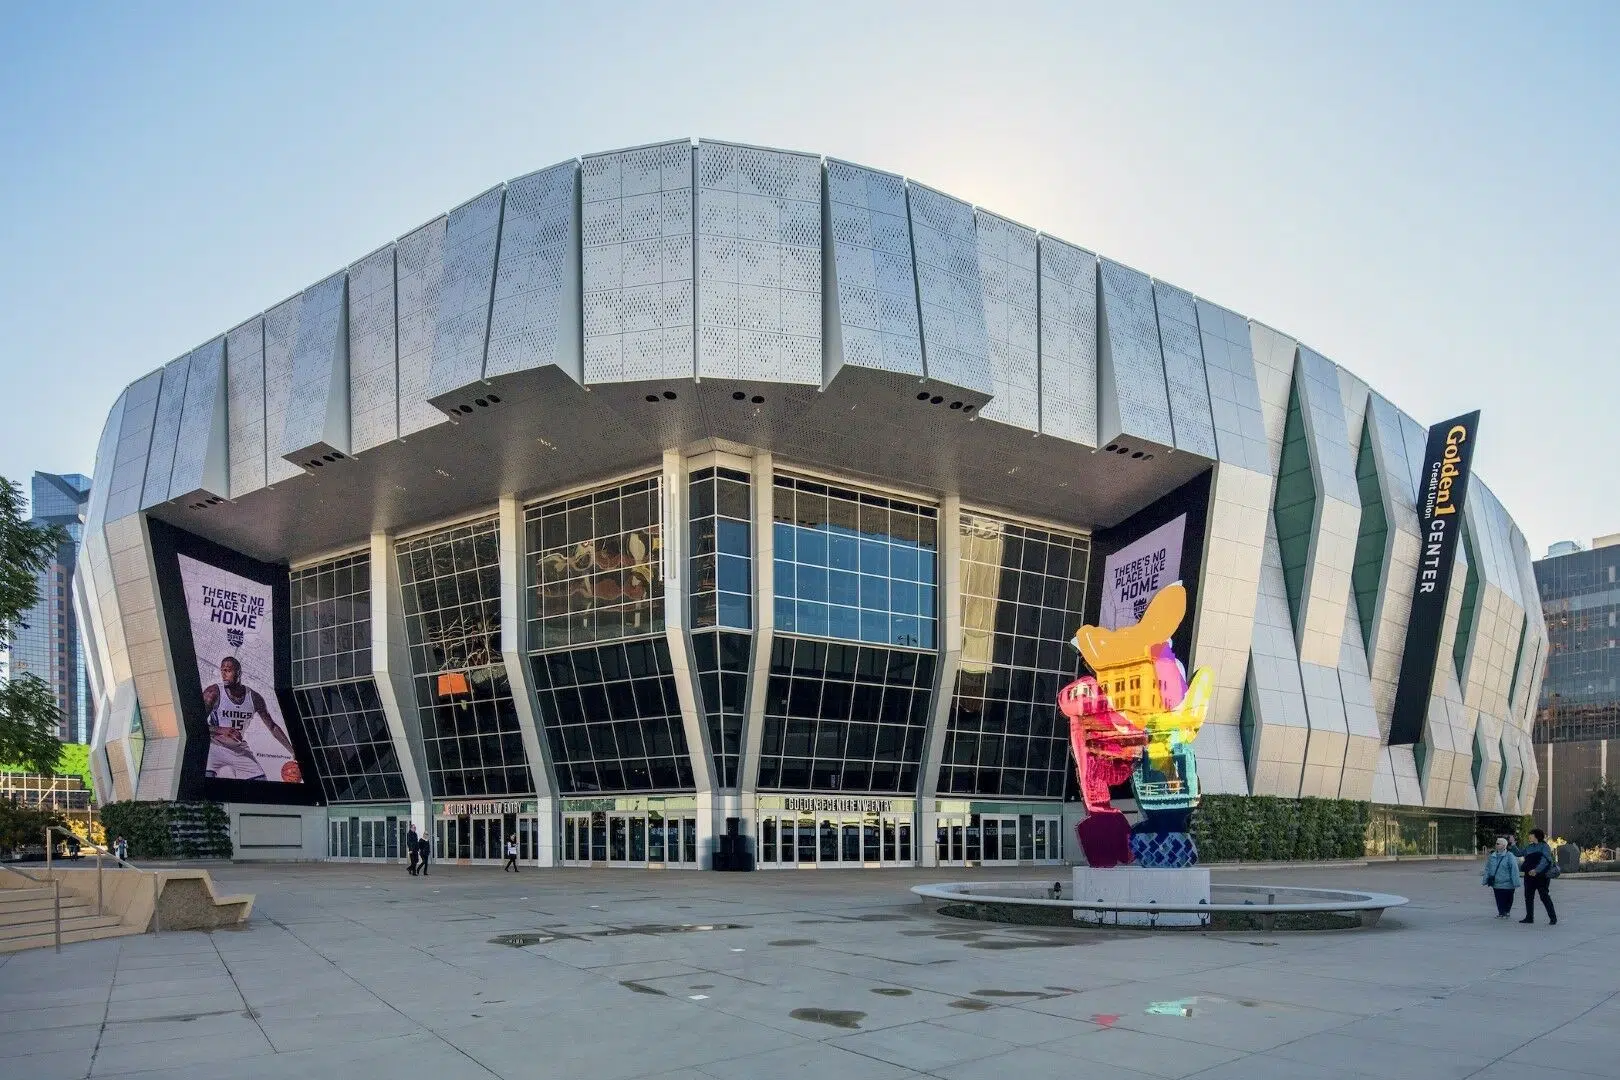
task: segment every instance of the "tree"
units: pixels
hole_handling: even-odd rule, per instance
[[[61,816],[51,811],[41,810],[26,806],[11,798],[0,797],[0,851],[9,852],[21,847],[45,843],[45,831],[48,826],[61,826],[65,824]]]
[[[1575,826],[1571,840],[1581,847],[1620,847],[1620,786],[1601,779],[1592,787],[1587,804],[1575,816]]]
[[[60,528],[32,523],[24,518],[21,487],[0,476],[0,645],[9,645],[17,630],[26,626],[22,617],[39,600],[38,583],[64,539]],[[57,736],[62,716],[50,688],[33,673],[13,674],[9,683],[0,684],[0,761],[44,774],[53,774],[61,751]]]

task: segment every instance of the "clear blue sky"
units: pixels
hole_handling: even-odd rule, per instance
[[[0,14],[0,370],[7,416],[0,424],[0,474],[20,480],[33,470],[89,472],[104,413],[124,384],[496,182],[581,153],[691,134],[818,151],[897,171],[1138,267],[1301,338],[1428,423],[1478,406],[1485,411],[1475,465],[1525,529],[1538,556],[1549,540],[1620,531],[1620,333],[1620,4],[1515,5],[1112,4],[486,5],[285,4],[3,5]]]

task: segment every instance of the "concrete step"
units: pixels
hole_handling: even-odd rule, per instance
[[[51,890],[16,890],[17,896],[0,894],[0,917],[15,912],[25,912],[43,910],[49,911],[53,905],[53,894]],[[63,892],[63,904],[79,902],[76,894]]]
[[[23,904],[42,898],[49,901],[53,894],[52,888],[46,887],[10,888],[0,889],[0,909],[11,904]]]
[[[69,930],[64,923],[62,938],[63,944],[96,940],[138,934],[140,930],[120,925],[114,920],[111,926],[81,927]],[[39,948],[51,948],[54,944],[54,937],[51,928],[48,924],[43,932],[24,937],[0,938],[0,954]]]
[[[71,931],[94,929],[121,925],[120,917],[109,915],[96,915],[90,907],[68,911],[64,910],[61,923],[64,935]],[[53,920],[50,915],[28,921],[9,924],[0,924],[0,942],[28,938],[42,934],[49,935],[53,933]]]
[[[53,918],[54,908],[52,902],[48,902],[36,907],[11,911],[0,909],[0,929],[11,926],[24,925],[39,921],[49,922]],[[76,897],[64,896],[61,907],[61,914],[64,919],[95,914],[94,905]]]

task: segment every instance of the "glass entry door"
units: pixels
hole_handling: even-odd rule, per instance
[[[657,812],[600,812],[568,814],[563,817],[561,864],[572,866],[648,867],[667,866],[694,867],[698,864],[697,816]]]
[[[864,866],[912,865],[915,861],[913,838],[913,820],[910,815],[812,814],[767,814],[757,819],[759,846],[758,865],[771,867]]]

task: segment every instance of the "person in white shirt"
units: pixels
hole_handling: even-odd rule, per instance
[[[512,834],[507,837],[505,848],[506,860],[503,866],[503,872],[507,870],[518,872],[517,860],[518,854],[517,836]]]

